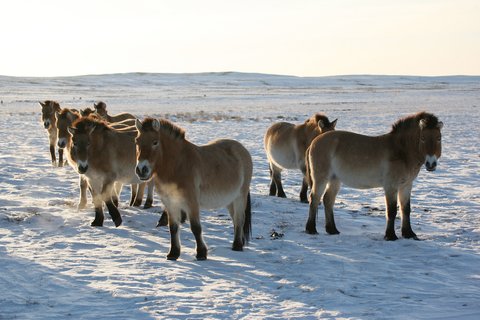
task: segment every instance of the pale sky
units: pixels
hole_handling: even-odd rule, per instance
[[[480,0],[228,0],[131,0],[0,0],[0,75],[25,76],[57,76],[133,72],[154,72],[171,73],[233,71],[308,76],[360,74],[445,75],[480,75]]]

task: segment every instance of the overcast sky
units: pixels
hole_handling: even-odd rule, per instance
[[[49,76],[136,72],[165,72],[169,73],[225,71],[253,72],[307,76],[358,74],[451,75],[480,75],[480,0],[286,0],[177,0],[173,1],[147,0],[1,0],[0,5],[0,75],[27,76]]]

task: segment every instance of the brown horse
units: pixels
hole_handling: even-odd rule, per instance
[[[83,117],[76,120],[68,130],[72,137],[71,157],[75,159],[76,169],[80,175],[84,175],[91,189],[95,210],[95,218],[91,225],[94,226],[102,226],[104,218],[102,205],[104,201],[117,228],[122,223],[122,219],[118,210],[111,197],[114,191],[114,183],[129,184],[137,184],[141,182],[135,174],[135,167],[136,163],[135,152],[135,132],[121,132],[116,130],[103,120],[99,120],[94,117]]]
[[[42,110],[42,121],[45,129],[47,130],[49,138],[49,142],[51,158],[52,165],[57,165],[55,150],[55,146],[57,142],[57,131],[55,117],[55,112],[59,112],[61,109],[59,103],[55,101],[50,100],[46,100],[43,102],[38,102],[41,106]],[[59,158],[58,165],[59,167],[63,166],[63,149],[58,149],[58,154]]]
[[[185,131],[167,120],[147,118],[142,122],[136,121],[138,135],[136,139],[137,149],[137,163],[136,172],[140,179],[147,180],[154,177],[156,187],[168,212],[168,220],[171,237],[171,244],[167,259],[176,260],[180,254],[179,223],[181,219],[182,211],[186,213],[190,221],[191,228],[196,240],[196,259],[201,260],[207,259],[207,247],[203,240],[199,214],[201,208],[209,209],[223,207],[227,207],[234,224],[234,239],[232,249],[238,251],[243,250],[243,246],[248,242],[251,230],[250,185],[253,165],[250,153],[237,141],[224,139],[211,142],[203,146],[197,146],[185,139]]]
[[[311,187],[309,215],[305,231],[310,234],[316,234],[316,217],[319,203],[322,196],[325,210],[325,226],[328,234],[339,234],[335,225],[333,211],[334,202],[342,182],[348,186],[361,189],[383,187],[385,192],[386,210],[386,225],[385,240],[397,240],[394,225],[397,212],[397,198],[400,203],[402,222],[401,232],[404,238],[418,239],[411,227],[410,220],[410,200],[413,181],[417,176],[422,165],[425,164],[427,171],[434,171],[437,165],[437,161],[441,154],[441,130],[443,125],[434,114],[421,112],[399,120],[393,125],[390,133],[378,136],[366,136],[344,131],[332,131],[319,136],[311,144],[307,157],[307,174],[311,181]]]
[[[82,116],[76,111],[77,110],[65,108],[55,114],[58,139],[58,149],[67,149],[67,160],[71,166],[75,169],[77,168],[77,163],[72,157],[70,152],[71,146],[71,136],[67,129],[78,119]],[[140,206],[142,201],[145,187],[145,183],[142,183],[137,186],[136,184],[132,184],[130,203],[130,206]],[[78,209],[82,209],[86,207],[87,201],[86,191],[88,187],[88,183],[84,177],[81,174],[79,177],[80,197]],[[153,203],[153,182],[149,184],[147,198],[143,208],[150,208]],[[116,192],[112,193],[113,202],[118,204],[118,195],[121,189],[121,185],[116,184]],[[126,124],[122,122],[117,124],[110,124],[114,128],[120,128],[120,130],[126,130]],[[131,126],[130,131],[134,134],[136,134],[136,128]]]
[[[94,104],[95,112],[97,114],[110,123],[119,122],[129,119],[131,119],[135,120],[136,118],[135,116],[129,113],[122,113],[112,116],[110,116],[107,112],[107,107],[105,103],[101,101],[99,102]]]
[[[301,170],[304,176],[300,193],[300,202],[308,202],[307,195],[308,184],[305,175],[305,153],[310,144],[313,139],[322,133],[335,129],[337,119],[331,122],[325,115],[318,113],[312,116],[302,124],[296,125],[285,122],[276,123],[269,127],[264,137],[264,146],[269,163],[270,175],[271,180],[270,187],[270,196],[286,197],[283,188],[281,180],[281,171],[284,169],[297,169]]]

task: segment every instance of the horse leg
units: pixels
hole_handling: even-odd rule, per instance
[[[303,174],[302,187],[300,193],[300,201],[303,203],[308,203],[307,190],[308,192],[308,185],[306,175],[306,168],[304,164],[301,168],[301,170]]]
[[[316,218],[321,197],[323,194],[326,186],[326,182],[319,182],[313,181],[312,188],[310,195],[309,216],[306,225],[306,233],[311,234],[318,234],[316,227]]]
[[[272,164],[271,168],[272,172],[272,181],[275,183],[277,191],[277,196],[282,198],[286,198],[286,196],[284,192],[281,180],[281,169],[277,167]]]
[[[234,239],[232,247],[232,250],[237,251],[243,251],[243,247],[245,243],[244,227],[245,221],[245,211],[247,203],[246,202],[246,197],[242,195],[236,199],[230,204],[227,207],[233,222],[234,228]]]
[[[202,229],[200,221],[200,214],[198,205],[194,204],[195,205],[190,205],[189,211],[187,213],[190,222],[191,230],[196,240],[196,260],[207,260],[207,247],[203,239],[202,233]]]
[[[59,159],[58,166],[61,167],[63,167],[64,163],[63,156],[64,150],[61,148],[58,149]]]
[[[106,200],[105,202],[108,209],[110,215],[116,227],[120,226],[122,223],[122,219],[117,207],[114,203],[112,196],[115,191],[114,182],[106,182],[103,187],[102,194],[105,195]],[[118,197],[117,200],[118,202]]]
[[[51,159],[52,165],[55,165],[56,163],[55,146],[54,144],[50,144],[50,149]]]
[[[176,210],[172,211],[173,210],[168,209],[168,221],[171,239],[170,249],[167,255],[167,260],[177,260],[180,255],[181,250],[180,237],[179,232],[180,234],[179,225],[180,215],[180,210]]]
[[[80,210],[85,208],[87,203],[87,196],[86,191],[88,187],[88,183],[86,179],[83,175],[79,175],[79,179],[80,197],[79,202],[77,207],[79,211]]]
[[[138,185],[136,196],[134,202],[133,201],[133,206],[137,207],[141,205],[143,198],[144,191],[147,183],[143,182],[139,184]]]
[[[411,213],[410,198],[411,194],[412,184],[411,184],[406,187],[399,189],[399,199],[401,212],[402,224],[401,231],[403,237],[409,239],[411,238],[415,240],[419,240],[417,236],[413,231],[411,227],[410,220],[410,211]]]
[[[91,189],[93,200],[95,211],[95,218],[93,222],[92,221],[91,226],[103,226],[104,217],[103,210],[103,206],[102,195],[96,190],[97,189],[92,187]]]
[[[397,190],[385,190],[385,198],[387,210],[386,214],[386,218],[387,222],[386,225],[386,229],[384,239],[389,241],[393,241],[398,239],[395,233],[395,227],[394,229],[396,214],[397,216]]]
[[[269,195],[271,196],[275,196],[277,191],[276,185],[273,178],[273,173],[272,168],[270,163],[269,165],[269,173],[271,181],[270,182],[270,188]]]
[[[152,178],[147,184],[147,198],[144,205],[144,209],[147,209],[152,207],[153,203],[154,183],[153,179]]]
[[[123,186],[123,184],[116,182],[113,187],[112,190],[111,195],[111,199],[113,203],[117,208],[119,204],[119,197],[121,193]]]
[[[327,188],[323,197],[324,208],[325,212],[325,229],[328,234],[337,234],[341,233],[337,230],[335,223],[333,209],[335,202],[336,197],[340,189],[341,182],[337,179],[333,179],[329,181]]]

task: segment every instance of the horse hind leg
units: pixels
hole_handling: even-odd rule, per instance
[[[147,183],[147,198],[144,205],[144,209],[152,208],[153,204],[154,184],[154,183],[153,179]]]
[[[138,186],[136,190],[137,190],[135,197],[132,204],[134,207],[138,207],[141,205],[143,198],[144,191],[146,186],[146,183],[144,182],[141,183],[136,186]],[[132,191],[134,188],[132,184],[132,186]],[[132,199],[133,197],[133,192],[132,194]]]
[[[386,213],[386,229],[384,239],[388,241],[393,241],[398,239],[395,232],[395,220],[397,213],[397,190],[385,190]]]
[[[316,220],[318,211],[318,207],[322,196],[324,194],[327,183],[326,181],[316,181],[314,180],[312,184],[312,189],[310,195],[309,213],[306,225],[306,234],[318,234],[316,227]]]
[[[282,198],[286,198],[286,195],[283,189],[282,183],[281,180],[281,169],[272,164],[270,165],[271,175],[271,180],[270,195],[276,195],[274,194],[276,193],[272,194],[272,184],[274,184],[277,196]]]
[[[341,233],[337,230],[335,223],[333,209],[335,202],[336,197],[340,189],[341,183],[338,179],[333,179],[329,181],[327,188],[323,197],[324,208],[325,212],[325,229],[328,234],[337,234]]]
[[[308,203],[307,190],[308,192],[308,184],[306,176],[307,172],[305,171],[307,171],[305,166],[303,166],[301,170],[303,174],[302,187],[299,195],[301,203]]]
[[[275,196],[277,192],[276,184],[275,183],[273,177],[273,172],[271,166],[271,164],[269,164],[269,169],[270,181],[270,185],[269,196]]]
[[[232,250],[237,251],[243,251],[243,247],[248,241],[250,236],[251,230],[251,207],[250,192],[246,196],[242,194],[242,195],[233,201],[227,208],[233,221],[234,229],[234,240],[232,246]]]

